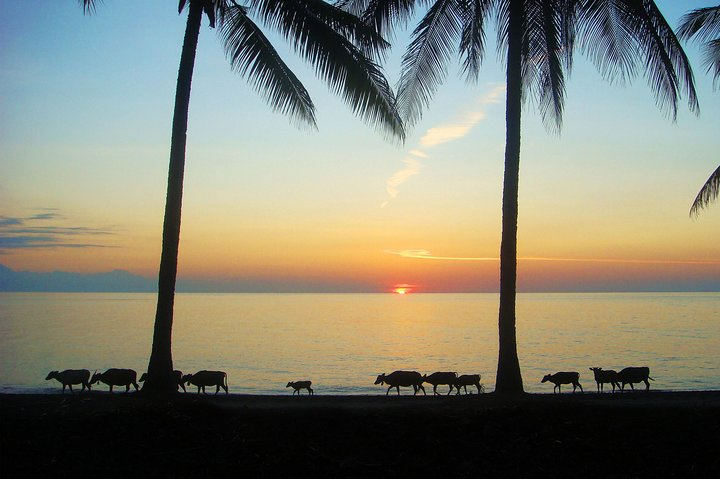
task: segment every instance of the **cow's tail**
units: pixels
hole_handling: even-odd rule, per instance
[[[653,378],[649,376],[648,375],[648,379],[654,381],[654,378]]]

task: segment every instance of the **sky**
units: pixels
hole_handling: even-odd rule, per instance
[[[220,291],[239,291],[251,284],[267,290],[382,292],[401,287],[418,292],[489,292],[498,291],[504,140],[504,70],[494,51],[494,25],[488,35],[490,46],[476,84],[467,84],[453,61],[446,80],[403,144],[391,140],[353,114],[276,35],[271,34],[280,53],[308,88],[317,108],[318,130],[299,127],[270,108],[239,74],[232,72],[216,32],[202,25],[191,98],[178,277]],[[158,272],[174,92],[185,18],[177,15],[177,2],[104,1],[93,15],[84,15],[77,0],[39,0],[29,14],[26,0],[0,0],[0,263],[16,271],[95,273],[120,269],[151,278]],[[720,291],[720,206],[717,202],[694,219],[688,215],[693,198],[720,162],[720,94],[702,65],[698,44],[688,43],[685,49],[694,67],[701,114],[691,113],[683,97],[675,123],[659,108],[643,75],[626,84],[609,84],[578,51],[569,83],[561,133],[548,132],[531,102],[523,110],[518,246],[520,291]],[[709,1],[656,1],[671,25],[676,26],[683,12],[710,5]],[[385,67],[389,82],[395,85],[408,34],[399,33]]]

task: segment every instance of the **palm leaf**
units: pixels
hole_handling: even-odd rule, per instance
[[[535,0],[526,2],[525,18],[523,72],[525,85],[537,100],[539,109],[546,126],[550,130],[559,131],[562,121],[565,93],[565,77],[564,72],[569,62],[569,54],[564,47],[564,34],[563,5],[561,0]]]
[[[314,67],[319,77],[329,85],[331,91],[342,96],[355,113],[371,123],[379,124],[390,135],[404,139],[404,128],[395,106],[395,98],[379,66],[370,59],[347,38],[316,15],[304,0],[253,0],[250,10],[259,15],[263,22],[280,32],[297,52]]]
[[[694,78],[689,61],[674,32],[660,12],[654,1],[633,0],[630,4],[633,17],[639,19],[638,37],[640,49],[644,51],[648,80],[651,86],[655,91],[656,101],[661,108],[668,107],[675,121],[677,114],[677,105],[682,89],[687,95],[688,106],[691,111],[699,112],[699,105],[694,85]]]
[[[661,109],[667,109],[674,121],[677,115],[677,105],[682,91],[687,95],[690,110],[697,112],[699,107],[694,85],[693,73],[686,55],[674,33],[652,0],[592,0],[584,3],[586,13],[607,7],[612,14],[610,19],[612,32],[620,42],[616,43],[622,50],[613,51],[619,56],[606,56],[602,59],[610,64],[609,72],[618,67],[624,72],[634,73],[634,68],[629,69],[631,55],[639,54],[645,58],[643,62],[647,79],[655,94],[656,102]],[[610,40],[599,35],[589,39],[604,42]]]
[[[576,2],[578,19],[578,31],[580,38],[580,48],[594,63],[605,79],[611,82],[618,80],[622,85],[637,75],[637,69],[636,59],[637,46],[630,33],[618,18],[626,14],[615,1],[593,0],[584,2]]]
[[[376,29],[361,20],[358,15],[343,9],[338,6],[333,6],[322,0],[305,0],[304,3],[307,9],[337,32],[353,42],[357,46],[362,49],[364,53],[373,58],[379,58],[382,54],[390,49],[391,45],[378,33]]]
[[[358,10],[364,3],[366,7],[362,9],[362,17],[365,22],[373,26],[381,35],[389,35],[396,27],[404,27],[415,11],[415,7],[423,7],[431,4],[433,0],[346,0],[347,6],[353,10]]]
[[[690,216],[697,216],[702,208],[706,207],[718,198],[720,191],[720,165],[711,175],[696,197],[692,205],[690,212]]]
[[[694,10],[688,13],[681,18],[680,25],[678,29],[678,37],[684,40],[688,40],[693,37],[702,42],[711,40],[720,36],[720,6],[708,7]]]
[[[270,42],[260,29],[247,16],[244,8],[236,5],[228,8],[221,20],[219,33],[224,43],[226,52],[230,60],[232,68],[248,79],[253,88],[264,96],[273,109],[314,127],[316,123],[314,106],[309,94],[300,81],[282,60]]]
[[[447,74],[447,64],[456,47],[462,31],[462,20],[468,16],[465,2],[461,0],[437,0],[428,11],[412,34],[413,38],[402,59],[402,70],[398,90],[398,106],[404,120],[412,125],[422,116],[422,111],[429,103],[438,86],[442,84]]]
[[[494,3],[494,0],[468,0],[462,21],[463,28],[461,34],[459,51],[462,61],[462,71],[470,82],[477,82],[479,71],[485,52],[485,20],[489,15],[490,10]]]
[[[97,4],[102,3],[103,0],[78,0],[82,5],[84,14],[89,14],[94,13],[94,12],[96,8]]]
[[[678,30],[678,37],[682,39],[688,40],[693,37],[697,40],[704,43],[702,50],[704,59],[703,64],[707,67],[707,72],[712,74],[715,82],[720,78],[720,37],[720,6],[704,8],[692,11],[685,15],[681,20],[680,26]]]

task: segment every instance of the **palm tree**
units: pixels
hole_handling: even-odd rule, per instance
[[[712,72],[714,83],[720,79],[720,5],[713,7],[708,7],[694,10],[686,14],[681,20],[678,35],[681,39],[688,40],[694,37],[699,41],[704,42],[703,48],[704,62],[708,73]],[[690,209],[690,216],[698,216],[701,209],[707,207],[718,198],[720,191],[720,165],[710,176],[696,197]]]
[[[187,10],[187,20],[176,88],[161,259],[159,272],[158,297],[151,354],[143,392],[166,394],[177,391],[172,375],[171,339],[179,241],[188,111],[195,56],[202,18],[207,16],[211,28],[217,26],[232,67],[248,79],[252,86],[265,96],[271,107],[299,121],[315,126],[314,104],[304,86],[285,64],[262,31],[249,17],[254,14],[266,25],[278,31],[302,57],[314,66],[317,74],[328,84],[333,92],[341,95],[357,115],[380,126],[388,135],[403,138],[404,132],[401,120],[395,108],[395,98],[374,58],[389,46],[379,35],[356,17],[321,0],[250,0],[246,7],[233,0],[179,0],[178,13]],[[85,13],[94,11],[99,0],[80,0]]]
[[[516,324],[517,230],[519,167],[521,136],[521,111],[524,98],[535,97],[547,129],[560,130],[565,96],[565,79],[572,66],[572,57],[576,44],[593,60],[606,78],[625,80],[634,76],[639,68],[644,68],[659,105],[667,108],[674,120],[680,91],[687,93],[690,109],[698,109],[692,72],[678,40],[652,0],[341,0],[341,6],[351,12],[359,13],[382,34],[400,24],[405,24],[419,7],[430,6],[412,34],[412,39],[402,59],[402,70],[398,88],[398,106],[407,125],[416,122],[446,75],[448,61],[457,51],[463,72],[469,81],[476,80],[484,55],[486,23],[493,17],[497,20],[498,51],[506,63],[506,141],[502,212],[502,231],[500,259],[499,353],[495,392],[502,394],[517,394],[524,391],[517,352]]]

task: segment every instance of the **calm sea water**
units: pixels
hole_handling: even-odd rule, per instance
[[[497,294],[418,294],[402,296],[387,294],[179,294],[176,299],[173,351],[175,368],[188,372],[204,369],[226,370],[231,393],[262,394],[290,394],[285,385],[289,380],[312,379],[316,394],[384,394],[386,388],[372,385],[377,374],[400,369],[481,374],[486,391],[493,391],[497,361]],[[720,390],[720,293],[668,294],[521,294],[518,298],[518,349],[527,392],[551,392],[553,387],[539,382],[544,374],[561,370],[579,370],[585,390],[595,391],[590,365],[616,370],[626,366],[649,366],[655,381],[650,387],[665,390]],[[84,368],[92,371],[115,367],[135,369],[139,374],[145,371],[150,349],[155,303],[154,294],[0,293],[0,392],[60,392],[59,382],[43,380],[50,370]]]

